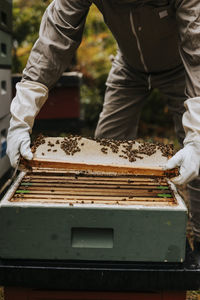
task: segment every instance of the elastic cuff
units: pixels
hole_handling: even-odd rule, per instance
[[[190,101],[200,101],[200,97],[191,97],[193,98],[188,98],[188,99],[184,101],[184,105],[186,109],[189,102],[190,104]]]
[[[38,85],[44,88],[46,91],[47,93],[49,91],[48,87],[43,84],[39,82],[28,80],[26,80],[22,78],[22,80],[18,83],[24,83],[22,84],[26,83],[34,85],[32,86]]]

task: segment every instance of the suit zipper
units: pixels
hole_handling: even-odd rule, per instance
[[[130,20],[131,28],[132,32],[136,39],[138,50],[140,54],[140,58],[145,71],[148,73],[148,69],[145,62],[143,54],[141,48],[140,42],[135,29],[133,18],[132,12],[130,10]]]
[[[150,91],[152,87],[151,84],[151,75],[149,75],[148,78],[148,88]]]

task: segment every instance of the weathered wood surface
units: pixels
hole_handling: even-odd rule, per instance
[[[137,205],[137,204],[149,206],[154,205],[164,206],[169,205],[176,205],[176,200],[170,187],[166,179],[159,177],[150,178],[143,176],[139,177],[133,176],[110,176],[95,175],[95,176],[71,174],[53,173],[36,173],[32,172],[25,175],[19,184],[11,200],[13,202],[30,202],[53,203],[67,203],[72,205],[76,203],[89,204],[106,204],[111,205],[115,204],[126,205]]]

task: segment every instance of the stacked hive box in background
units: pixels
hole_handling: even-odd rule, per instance
[[[40,111],[35,120],[34,125],[33,131],[35,130],[40,132],[44,132],[44,129],[51,132],[56,129],[63,131],[63,128],[69,132],[76,134],[80,132],[80,88],[82,81],[82,74],[78,72],[64,72],[54,86],[49,92],[48,99]],[[15,96],[16,90],[15,88],[17,83],[21,81],[22,75],[17,73],[12,75],[12,87],[13,97]]]
[[[9,113],[10,109],[11,95],[11,60],[12,38],[11,34],[12,30],[12,0],[1,0],[0,5],[0,179],[6,172],[10,168],[8,156],[7,158],[6,153],[6,148],[7,144],[6,141],[7,133],[9,125],[10,114]]]

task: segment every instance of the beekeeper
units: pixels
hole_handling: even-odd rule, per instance
[[[167,97],[169,109],[172,113],[178,139],[185,146],[167,162],[166,169],[180,166],[180,176],[174,179],[174,184],[184,184],[198,176],[200,165],[200,0],[69,0],[54,0],[47,8],[42,19],[39,36],[30,54],[21,82],[16,85],[16,95],[11,104],[11,120],[7,140],[8,145],[7,150],[12,166],[16,166],[20,154],[26,159],[31,160],[33,156],[30,147],[30,135],[36,116],[47,99],[49,90],[55,83],[66,69],[80,44],[87,14],[92,3],[96,5],[103,15],[105,22],[111,31],[118,44],[118,50],[106,83],[107,87],[104,104],[95,133],[96,137],[123,139],[132,139],[136,137],[140,112],[152,89],[157,88]],[[196,239],[200,241],[200,217],[193,219]],[[151,113],[156,114],[156,110]]]

